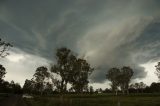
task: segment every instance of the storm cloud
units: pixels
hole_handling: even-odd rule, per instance
[[[121,0],[117,1],[111,0],[100,0],[102,1],[94,0],[42,0],[2,0],[0,3],[0,29],[1,37],[7,41],[12,43],[14,47],[27,53],[41,57],[51,61],[51,57],[54,58],[53,56],[55,49],[60,47],[65,46],[69,48],[74,51],[81,56],[84,56],[95,69],[93,73],[90,77],[91,81],[96,82],[103,82],[105,79],[105,74],[109,68],[114,67],[130,66],[135,70],[134,78],[144,78],[147,73],[143,70],[145,69],[139,65],[147,63],[149,61],[159,60],[160,54],[160,1],[156,0],[149,1],[143,0],[140,1],[136,0]]]

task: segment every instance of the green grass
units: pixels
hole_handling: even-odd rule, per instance
[[[99,95],[64,95],[63,98],[58,95],[51,96],[47,97],[43,97],[37,96],[32,99],[25,99],[26,103],[30,106],[118,106],[118,101],[120,104],[120,106],[160,106],[160,95],[156,94],[148,94],[130,95],[126,96],[122,95],[117,97],[118,96],[103,94]]]

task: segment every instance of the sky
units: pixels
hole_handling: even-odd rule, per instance
[[[110,68],[115,67],[121,68],[123,66],[130,66],[134,71],[133,81],[143,81],[148,84],[159,81],[154,73],[156,64],[160,59],[160,1],[158,0],[44,0],[0,0],[0,38],[15,45],[10,51],[10,55],[5,58],[0,59],[0,63],[6,68],[7,72],[5,79],[9,81],[14,80],[22,85],[26,79],[31,79],[37,67],[43,65],[47,66],[50,64],[55,62],[55,53],[57,48],[66,47],[77,53],[80,57],[84,57],[95,69],[89,78],[91,84],[96,88],[100,87],[104,88],[107,87],[109,82],[106,80],[105,75]]]

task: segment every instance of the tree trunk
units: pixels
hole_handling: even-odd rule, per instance
[[[116,97],[118,94],[118,90],[114,90],[116,91]]]
[[[67,83],[69,82],[65,81],[64,88],[64,92],[68,91],[67,90]]]
[[[62,79],[61,83],[60,92],[63,93],[64,93],[64,80]]]

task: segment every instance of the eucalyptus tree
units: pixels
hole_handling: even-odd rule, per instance
[[[43,66],[39,67],[36,69],[34,76],[33,74],[34,78],[33,78],[35,82],[34,86],[41,94],[42,95],[45,85],[44,85],[45,83],[45,79],[50,77],[50,73],[49,73],[47,68]]]
[[[56,54],[57,63],[52,66],[51,67],[51,72],[54,73],[58,74],[61,78],[61,80],[57,80],[56,83],[58,89],[59,87],[59,90],[61,93],[66,92],[67,88],[67,85],[70,79],[73,68],[73,61],[77,60],[76,59],[76,58],[71,51],[72,50],[62,47],[64,48],[61,48],[57,49]]]
[[[117,94],[119,83],[119,81],[120,69],[119,69],[115,67],[116,68],[113,68],[109,69],[106,75],[106,77],[110,82],[111,80],[111,85],[112,91],[116,92],[116,96]]]
[[[133,75],[133,70],[129,67],[125,66],[121,68],[121,71],[119,75],[119,79],[118,77],[120,87],[123,93],[125,93],[125,90],[128,94],[129,92],[128,91],[130,80],[131,82],[131,78]]]
[[[88,78],[90,74],[91,74],[94,69],[94,67],[93,69],[90,65],[85,59],[77,58],[75,62],[74,63],[72,72],[70,78],[70,82],[72,86],[76,93],[77,92],[79,93],[84,92],[82,91],[86,89],[84,88],[88,88],[88,82],[89,84]]]
[[[119,86],[124,94],[126,90],[127,94],[128,92],[129,85],[132,75],[133,77],[133,70],[129,67],[125,66],[120,69],[118,68],[112,68],[107,72],[106,77],[107,79],[111,81],[111,86],[113,91],[116,92],[117,95],[118,88]]]
[[[89,80],[88,82],[88,77],[89,75],[93,70],[88,62],[84,59],[79,58],[75,56],[75,55],[70,49],[64,48],[59,48],[61,49],[57,49],[56,56],[57,62],[51,68],[51,72],[58,74],[61,78],[61,80],[57,80],[57,81],[54,80],[57,86],[57,87],[61,93],[66,92],[68,82],[69,83],[71,84],[73,89],[77,92],[82,92],[85,87],[87,87]]]

